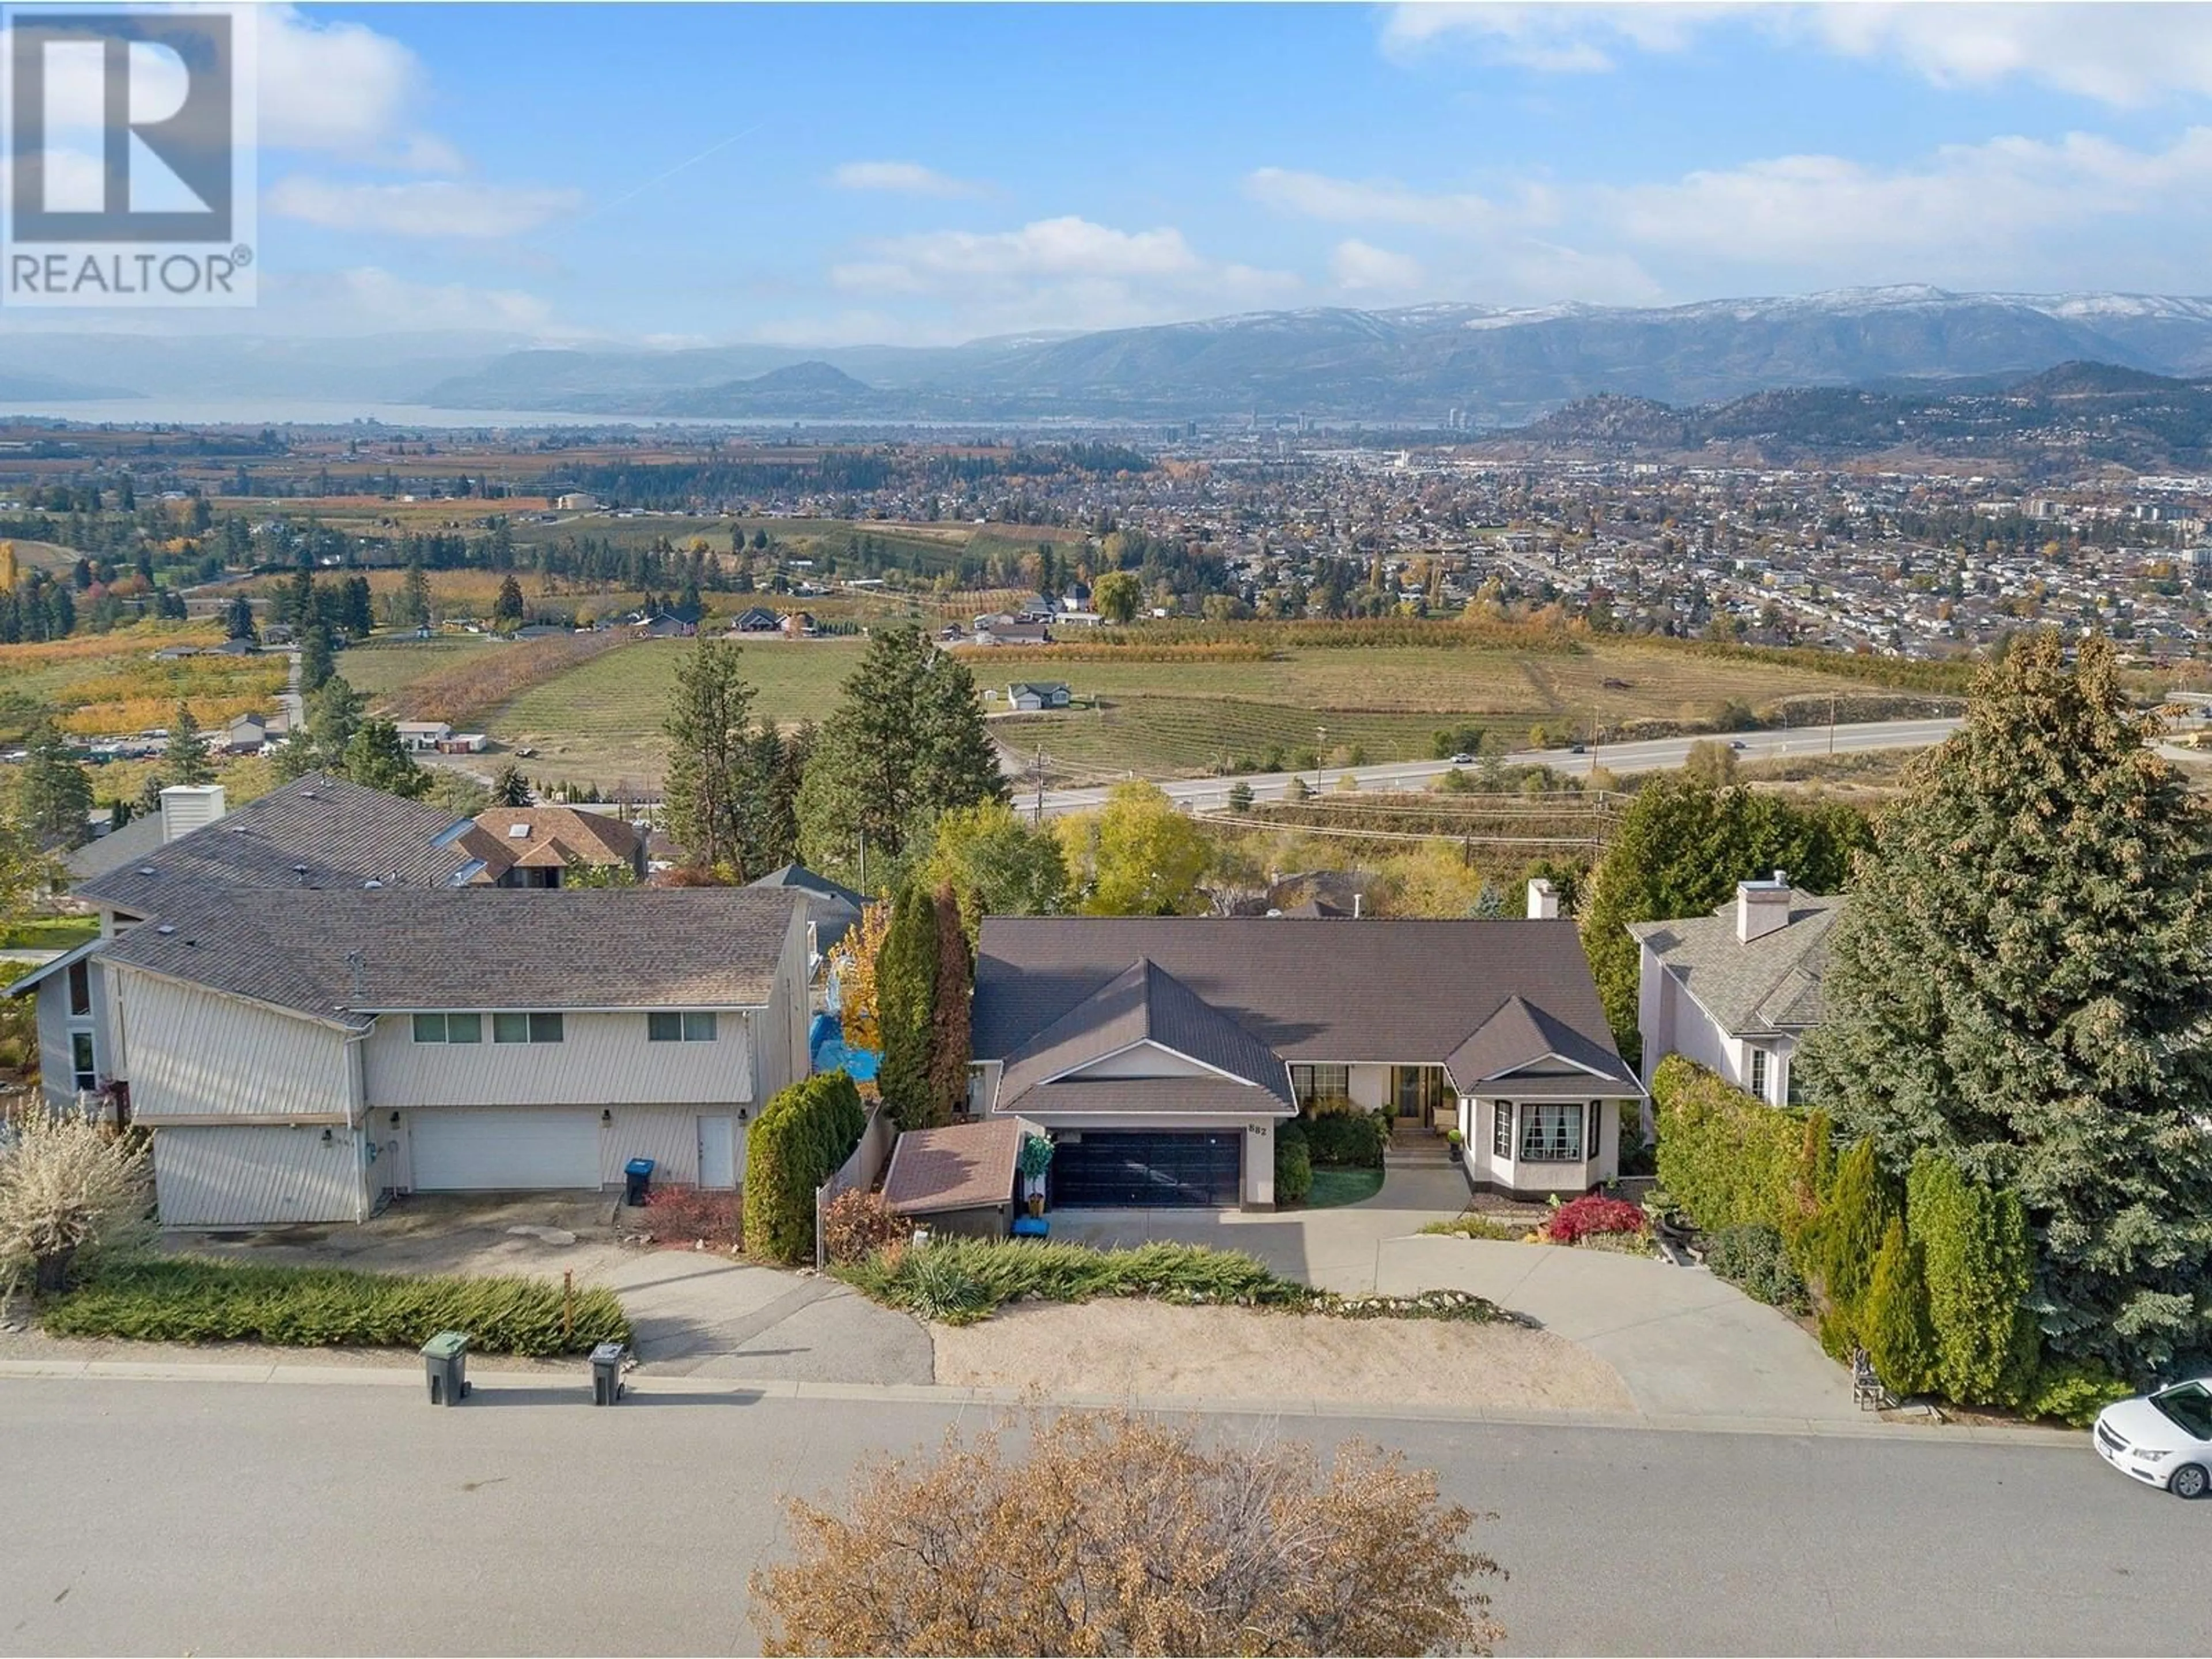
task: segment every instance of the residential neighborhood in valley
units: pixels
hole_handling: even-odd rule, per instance
[[[1670,13],[1585,8],[417,9],[167,7],[12,20],[0,39],[22,106],[0,241],[41,248],[99,220],[94,254],[10,252],[0,304],[0,1380],[3,1652],[1553,1653],[2197,1650],[2204,1621],[2146,1587],[2194,1583],[2212,1454],[2212,301],[2185,293],[2203,208],[2185,185],[2212,17],[2202,6]],[[190,295],[121,287],[149,230],[203,241]],[[1015,123],[929,95],[941,59],[969,81],[1055,89]],[[54,65],[115,46],[100,112]],[[136,82],[155,61],[191,118],[148,125]],[[107,196],[69,160],[102,124]]]

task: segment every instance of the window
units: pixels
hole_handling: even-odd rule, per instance
[[[98,1087],[92,1033],[81,1030],[70,1033],[74,1089],[81,1092],[93,1091]]]
[[[716,1015],[713,1012],[684,1012],[680,1013],[673,1012],[648,1013],[648,1040],[656,1042],[711,1042],[716,1040]]]
[[[2151,1402],[2166,1418],[2198,1440],[2212,1439],[2212,1395],[2201,1382],[2191,1382],[2175,1385],[2150,1396]]]
[[[477,1044],[482,1042],[482,1016],[478,1012],[463,1013],[416,1013],[412,1019],[412,1033],[414,1042],[423,1043]]]
[[[1749,1092],[1762,1101],[1766,1099],[1770,1055],[1764,1048],[1754,1047],[1749,1050]]]
[[[1582,1157],[1584,1106],[1579,1103],[1565,1104],[1528,1103],[1522,1104],[1520,1159],[1534,1162],[1577,1162]]]
[[[493,1036],[495,1044],[558,1043],[563,1040],[562,1015],[558,1012],[500,1012],[493,1014]]]
[[[1301,1105],[1320,1099],[1349,1097],[1349,1066],[1345,1065],[1293,1065],[1291,1069],[1294,1097]]]
[[[67,975],[69,1013],[76,1017],[87,1017],[92,1012],[88,963],[81,960],[71,964]]]
[[[1492,1151],[1496,1158],[1510,1161],[1513,1155],[1512,1105],[1510,1102],[1500,1101],[1494,1103]]]

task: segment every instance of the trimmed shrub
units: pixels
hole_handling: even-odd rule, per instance
[[[1311,1190],[1314,1167],[1306,1132],[1297,1121],[1279,1124],[1274,1139],[1274,1184],[1276,1201],[1279,1204],[1303,1203]]]
[[[742,1232],[750,1255],[788,1264],[812,1259],[816,1190],[852,1155],[866,1128],[866,1113],[852,1080],[842,1071],[809,1077],[775,1095],[754,1120],[748,1134]]]
[[[2027,1387],[2021,1408],[2029,1416],[2059,1419],[2076,1427],[2087,1427],[2104,1407],[2130,1395],[2136,1390],[2093,1360],[2070,1360],[2043,1367]]]
[[[1658,1124],[1657,1171],[1662,1182],[1698,1226],[1709,1231],[1761,1223],[1792,1239],[1816,1209],[1827,1133],[1825,1119],[1767,1106],[1681,1056],[1671,1055],[1661,1063],[1652,1082]]]
[[[1823,1339],[1839,1358],[1860,1345],[1870,1347],[1862,1308],[1888,1226],[1899,1206],[1876,1163],[1872,1141],[1863,1140],[1842,1158],[1820,1217],[1805,1240],[1800,1259],[1808,1259],[1829,1308]]]
[[[1425,1224],[1419,1231],[1423,1235],[1450,1236],[1499,1242],[1522,1242],[1527,1237],[1528,1231],[1525,1224],[1506,1221],[1473,1210],[1451,1219]]]
[[[1297,1124],[1307,1140],[1311,1163],[1319,1167],[1378,1167],[1383,1164],[1388,1135],[1379,1119],[1371,1113],[1356,1112],[1299,1118]]]
[[[1739,1287],[1753,1298],[1798,1316],[1810,1311],[1811,1303],[1806,1286],[1793,1263],[1780,1231],[1767,1223],[1751,1223],[1723,1228],[1706,1236],[1705,1263],[1715,1275]]]
[[[1907,1220],[1914,1248],[1921,1255],[1934,1349],[1933,1386],[1960,1404],[2019,1405],[2032,1385],[2041,1335],[2025,1303],[2033,1285],[2033,1262],[2023,1207],[2017,1194],[1969,1182],[1954,1162],[1925,1152],[1914,1162],[1907,1182]]]
[[[1929,1322],[1926,1292],[1920,1271],[1919,1253],[1902,1219],[1893,1215],[1887,1222],[1859,1307],[1858,1328],[1860,1340],[1876,1374],[1887,1388],[1900,1396],[1923,1393],[1935,1385],[1935,1338]]]
[[[840,1194],[829,1205],[823,1218],[825,1250],[832,1263],[858,1262],[879,1249],[909,1239],[915,1228],[912,1219],[889,1208],[879,1194],[855,1189]]]
[[[1547,1242],[1571,1245],[1584,1238],[1607,1234],[1641,1236],[1648,1223],[1641,1206],[1599,1194],[1589,1194],[1563,1204],[1550,1215],[1541,1230]]]
[[[935,899],[916,884],[910,883],[900,889],[892,902],[890,922],[876,969],[877,1016],[884,1047],[876,1083],[886,1106],[901,1128],[929,1127],[935,1109],[931,1091],[932,1020],[935,1010],[939,939]]]
[[[629,1342],[630,1327],[613,1291],[596,1286],[565,1292],[561,1284],[538,1279],[411,1276],[187,1259],[118,1262],[45,1310],[44,1327],[51,1335],[190,1342],[253,1342],[285,1346],[417,1346],[443,1329],[465,1331],[479,1352],[541,1357],[586,1352],[602,1341]]]

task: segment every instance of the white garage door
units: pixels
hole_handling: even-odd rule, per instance
[[[422,1191],[597,1188],[599,1184],[599,1118],[592,1110],[489,1109],[411,1114],[409,1130],[414,1188]]]

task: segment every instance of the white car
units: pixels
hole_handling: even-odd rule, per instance
[[[2203,1498],[2212,1487],[2212,1377],[2182,1382],[2149,1395],[2119,1401],[2104,1409],[2096,1419],[2094,1437],[2098,1453],[2121,1472],[2186,1499]]]

